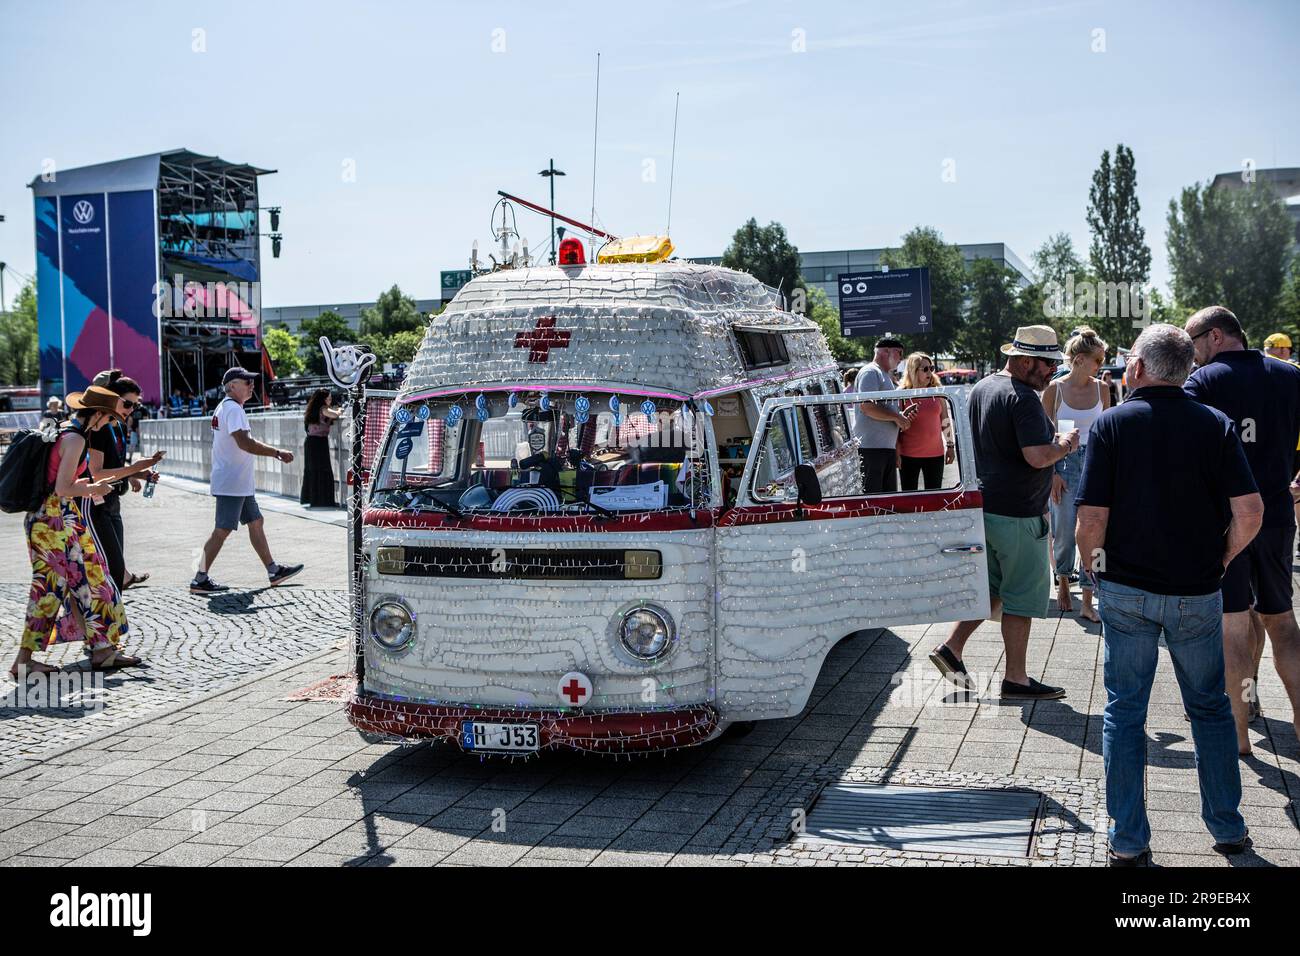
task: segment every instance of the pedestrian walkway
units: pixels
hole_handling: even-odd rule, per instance
[[[968,699],[940,680],[925,657],[947,626],[911,626],[859,632],[833,649],[804,713],[696,748],[626,762],[559,752],[528,760],[483,760],[446,745],[367,744],[345,721],[339,701],[290,699],[348,668],[345,532],[330,524],[268,511],[268,533],[278,552],[309,562],[300,586],[266,590],[260,567],[235,544],[220,559],[235,592],[211,601],[190,596],[176,538],[201,540],[211,522],[210,500],[174,490],[150,521],[128,510],[128,557],[146,556],[157,577],[146,588],[127,592],[133,639],[156,667],[114,676],[107,689],[109,706],[95,718],[29,713],[0,721],[0,865],[685,865],[1105,865],[1105,818],[1100,733],[1103,702],[1100,629],[1071,615],[1033,622],[1030,674],[1068,689],[1065,701],[1005,704],[983,692]],[[1150,710],[1148,787],[1156,861],[1164,865],[1300,866],[1300,756],[1287,702],[1267,651],[1260,675],[1265,716],[1251,727],[1256,756],[1242,762],[1243,810],[1256,844],[1251,852],[1230,860],[1212,852],[1201,821],[1193,753],[1169,659],[1163,652]],[[838,782],[987,790],[1014,788],[1043,795],[1033,842],[1026,857],[923,851],[882,841],[855,847],[791,838],[791,826],[812,808],[822,789]],[[12,515],[3,517],[0,602],[6,654],[15,647],[27,574]],[[995,624],[985,624],[972,636],[965,658],[982,691],[996,685],[1003,647]]]
[[[1100,784],[1099,637],[1067,619],[1039,622],[1032,644],[1031,670],[1071,691],[1066,701],[1004,705],[990,700],[952,706],[938,683],[918,702],[906,676],[921,669],[936,633],[925,626],[859,633],[836,647],[805,714],[701,747],[629,763],[556,752],[529,761],[480,760],[444,745],[366,744],[346,723],[337,702],[287,701],[293,692],[346,669],[346,653],[335,650],[0,777],[0,860],[2,864],[370,865],[499,864],[522,865],[835,865],[871,862],[892,865],[1099,865],[1104,863],[1104,814]],[[1028,787],[1044,794],[1044,811],[1031,857],[1015,858],[872,848],[840,849],[785,838],[798,811],[806,811],[821,786],[838,779],[956,787]],[[1167,658],[1162,664],[1152,711],[1150,787],[1156,859],[1163,864],[1229,865],[1214,853],[1197,815],[1195,772]],[[1300,774],[1289,719],[1278,702],[1258,733],[1257,758],[1242,764],[1246,814],[1256,847],[1233,865],[1300,865],[1300,836],[1295,820]],[[996,666],[1001,642],[990,626],[972,638],[970,664]],[[1267,708],[1272,681],[1263,681]]]

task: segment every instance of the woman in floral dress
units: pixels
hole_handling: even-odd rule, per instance
[[[128,629],[124,607],[86,516],[91,500],[100,498],[112,488],[109,482],[93,482],[88,476],[86,435],[117,419],[118,396],[110,390],[94,386],[81,393],[68,394],[66,401],[75,414],[52,448],[45,481],[51,490],[39,509],[26,515],[25,526],[33,575],[20,649],[9,674],[19,680],[31,673],[58,671],[57,667],[33,659],[32,654],[59,642],[84,641],[91,654],[91,667],[101,670],[138,665],[141,660],[118,652],[118,645]]]

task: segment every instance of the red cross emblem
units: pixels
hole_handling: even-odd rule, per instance
[[[557,688],[562,701],[572,706],[581,706],[590,698],[592,691],[592,685],[590,679],[585,675],[579,672],[570,672],[562,677]]]
[[[548,317],[540,317],[534,330],[530,332],[520,332],[516,334],[514,348],[529,347],[528,362],[533,363],[547,363],[550,348],[568,348],[572,331],[555,329],[556,319],[553,315]]]

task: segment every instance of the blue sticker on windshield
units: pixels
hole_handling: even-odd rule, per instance
[[[423,432],[425,422],[414,420],[408,422],[401,427],[398,432],[398,438],[409,436],[413,437],[418,436]]]
[[[406,459],[410,454],[413,448],[413,442],[411,438],[405,437],[399,441],[394,452],[396,458],[401,459]]]

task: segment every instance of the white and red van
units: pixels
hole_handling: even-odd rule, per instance
[[[367,735],[445,738],[475,752],[521,754],[555,747],[621,753],[681,747],[711,739],[731,723],[787,717],[803,710],[828,653],[839,640],[864,628],[983,617],[989,610],[982,515],[962,388],[908,392],[908,398],[947,402],[957,427],[958,457],[941,490],[864,496],[851,424],[858,401],[899,396],[842,394],[835,361],[817,324],[784,310],[776,293],[745,273],[676,261],[618,261],[617,246],[595,263],[495,271],[473,279],[431,324],[399,394],[368,392],[365,457],[369,485],[363,519],[357,695],[347,705],[350,721]]]

